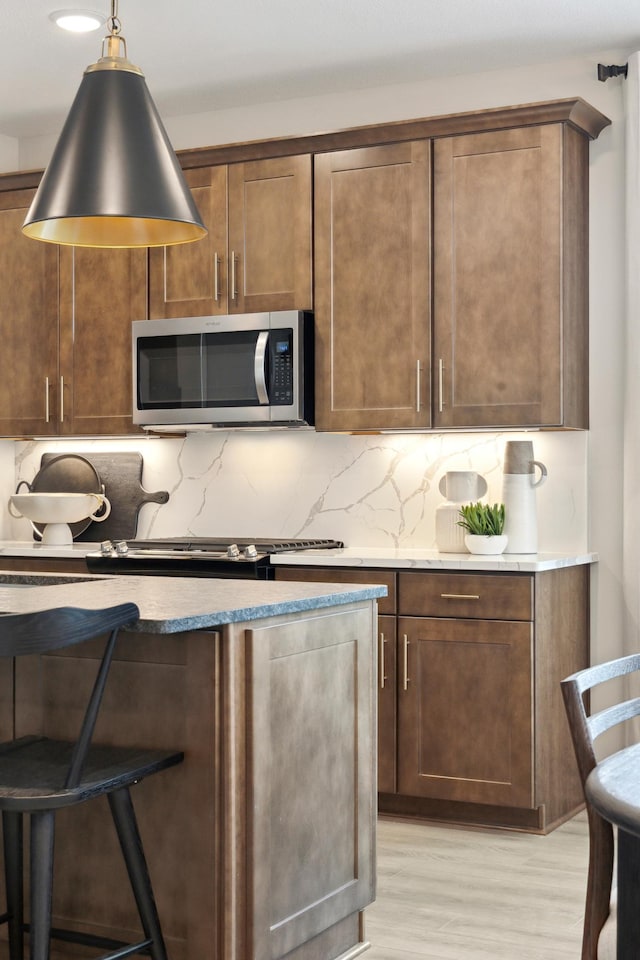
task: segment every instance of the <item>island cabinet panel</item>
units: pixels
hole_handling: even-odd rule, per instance
[[[0,381],[0,436],[53,435],[56,431],[57,423],[54,404],[58,380],[58,269],[59,265],[58,248],[54,245],[36,242],[25,237],[20,230],[35,191],[31,190],[0,192],[0,329],[3,359],[3,375]]]
[[[588,427],[588,409],[585,371],[588,367],[587,246],[588,228],[588,139],[566,124],[551,124],[437,139],[434,146],[434,428],[508,426]]]
[[[397,654],[396,649],[396,613],[397,609],[396,588],[397,575],[392,571],[376,569],[363,570],[330,567],[326,568],[295,566],[275,566],[275,578],[301,582],[346,583],[363,584],[372,583],[387,587],[387,596],[378,600],[377,634],[378,638],[378,788],[381,792],[396,793],[397,684],[396,679]]]
[[[254,938],[245,955],[260,960],[283,957],[363,908],[375,897],[375,736],[370,720],[375,692],[374,631],[371,604],[345,613],[320,613],[296,624],[274,624],[247,631],[249,650],[249,696],[252,704],[248,748],[248,766],[252,787],[252,805],[249,815],[249,874],[253,878]]]
[[[62,248],[60,254],[60,374],[57,411],[58,433],[66,435],[117,435],[143,432],[132,422],[132,367],[131,322],[147,316],[147,250]]]
[[[316,367],[316,428],[320,430],[365,430],[431,427],[430,370],[431,146],[429,140],[317,155],[315,159],[314,184]]]
[[[311,214],[311,156],[303,155],[234,164],[196,168],[184,172],[209,234],[196,243],[150,250],[149,314],[152,319],[312,308]]]

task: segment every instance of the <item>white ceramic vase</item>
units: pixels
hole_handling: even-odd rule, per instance
[[[441,552],[454,553],[467,553],[464,537],[464,529],[457,524],[460,519],[460,508],[464,503],[475,502],[487,492],[487,483],[484,477],[473,471],[449,471],[440,478],[439,489],[443,496],[447,498],[446,502],[438,505],[435,518],[436,538],[437,549]]]

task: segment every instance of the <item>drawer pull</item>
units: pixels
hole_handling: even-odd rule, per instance
[[[382,631],[379,636],[379,660],[380,682],[380,688],[381,690],[385,689],[385,682],[387,678],[385,671],[385,645],[387,641]]]
[[[470,600],[480,600],[480,595],[462,594],[455,594],[443,593],[440,595],[442,599]]]
[[[409,682],[408,671],[408,653],[409,641],[408,637],[405,633],[403,636],[403,688],[406,692]]]

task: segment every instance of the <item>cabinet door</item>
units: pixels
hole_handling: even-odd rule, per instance
[[[223,165],[185,171],[185,176],[208,232],[206,237],[196,242],[149,250],[149,316],[153,319],[227,314],[227,168]]]
[[[532,623],[519,622],[400,618],[398,624],[399,661],[398,710],[398,790],[401,794],[456,801],[529,808],[533,806],[533,715]]]
[[[235,164],[228,167],[229,265],[229,312],[236,313],[294,309],[310,309],[312,305],[311,205],[311,156],[303,155]]]
[[[563,184],[563,126],[551,125],[439,139],[434,146],[434,427],[563,425],[563,349],[575,353],[576,344],[563,344],[563,276],[572,272],[563,260],[562,218],[564,194],[570,195]],[[576,231],[570,254],[578,271],[585,251],[586,230]],[[577,199],[571,219],[583,215]],[[586,338],[586,312],[581,327]],[[587,367],[582,367],[581,376],[584,382]]]
[[[141,432],[132,424],[132,370],[131,321],[146,318],[146,250],[66,248],[61,250],[60,285],[61,314],[60,335],[59,432],[63,434],[96,434],[115,435]]]
[[[320,155],[315,158],[315,255],[316,383],[316,428],[320,430],[357,430],[430,427],[430,142],[424,141]]]
[[[378,791],[385,793],[396,793],[396,744],[397,722],[396,645],[396,618],[392,616],[378,616],[378,633]]]
[[[58,249],[56,245],[34,241],[23,236],[21,227],[33,195],[33,190],[0,193],[0,339],[2,343],[3,374],[0,380],[0,435],[11,436],[48,435],[56,432],[55,406],[55,390],[57,382],[58,326]]]

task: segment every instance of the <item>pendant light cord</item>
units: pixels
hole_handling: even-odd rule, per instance
[[[117,36],[120,34],[122,27],[121,22],[118,17],[118,0],[111,0],[111,14],[109,18],[108,25],[112,36]]]

